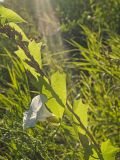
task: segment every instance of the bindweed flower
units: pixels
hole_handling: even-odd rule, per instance
[[[32,101],[30,105],[30,109],[28,111],[24,112],[23,123],[23,129],[30,128],[30,127],[34,127],[37,122],[39,121],[43,121],[54,118],[56,116],[53,113],[49,112],[45,105],[45,102],[47,102],[47,100],[46,96],[45,96],[41,94],[36,96],[32,99]]]

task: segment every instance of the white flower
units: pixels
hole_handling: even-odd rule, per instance
[[[47,98],[43,95],[42,94],[35,96],[32,100],[32,101],[30,105],[30,109],[28,111],[24,112],[23,123],[23,129],[29,128],[30,127],[34,127],[36,123],[36,122],[40,121],[44,121],[50,118],[55,117],[55,115],[53,113],[49,112],[45,105],[45,102],[47,102]]]

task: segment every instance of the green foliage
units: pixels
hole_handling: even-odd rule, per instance
[[[52,74],[51,79],[51,88],[48,83],[44,81],[45,83],[43,84],[43,88],[42,92],[47,96],[49,100],[48,99],[47,105],[52,112],[59,118],[62,118],[64,111],[64,110],[66,103],[66,95],[67,97],[66,90],[66,77],[65,73],[55,72],[57,73]]]
[[[115,144],[119,145],[119,131],[118,127],[119,123],[119,114],[118,110],[120,109],[119,92],[119,84],[120,68],[118,64],[119,62],[119,44],[120,40],[119,36],[115,35],[111,35],[108,41],[103,41],[101,35],[93,32],[92,32],[85,27],[84,26],[84,30],[87,37],[87,47],[83,47],[83,46],[73,41],[73,45],[80,49],[81,58],[74,61],[73,64],[73,68],[77,68],[78,71],[80,71],[80,80],[77,86],[76,85],[76,90],[80,90],[81,97],[87,102],[89,103],[90,108],[90,125],[94,135],[98,138],[105,139],[106,137],[111,139],[114,143]]]
[[[106,140],[108,141],[102,142],[101,146],[101,150],[103,155],[104,160],[109,160],[107,159],[111,160],[115,160],[115,156],[117,151],[118,153],[119,149],[114,147],[111,143],[110,140]],[[99,158],[95,152],[94,153],[92,158],[91,156],[89,160],[93,160],[96,158]],[[95,158],[93,158],[94,156]]]
[[[66,103],[66,99],[67,95],[66,90],[66,74],[64,73],[57,72],[55,73],[51,76],[51,86],[52,86],[54,91],[57,93],[65,107]]]
[[[42,60],[41,51],[42,43],[38,43],[34,41],[29,40],[22,30],[15,23],[24,21],[14,12],[3,7],[3,10],[6,11],[6,18],[9,23],[6,24],[1,21],[0,28],[1,35],[6,38],[7,42],[9,39],[14,46],[11,53],[4,47],[0,54],[2,58],[0,72],[1,75],[0,80],[3,84],[0,84],[0,109],[2,114],[0,116],[0,156],[5,159],[46,159],[55,159],[53,160],[61,159],[90,160],[94,159],[107,160],[107,159],[114,160],[119,146],[119,112],[120,102],[119,98],[120,70],[119,66],[120,50],[120,37],[117,35],[110,35],[108,40],[103,39],[100,33],[91,32],[87,27],[82,27],[84,31],[84,36],[86,36],[86,47],[74,41],[70,43],[77,48],[77,54],[80,54],[80,58],[69,58],[68,64],[65,64],[64,68],[57,67],[47,70],[42,65]],[[23,114],[28,108],[30,104],[31,98],[37,94],[46,94],[48,101],[45,105],[50,111],[58,117],[57,122],[60,122],[55,126],[48,122],[39,122],[35,128],[24,130],[22,128]],[[63,71],[65,67],[68,72]],[[2,73],[5,71],[7,76]],[[80,132],[76,132],[76,127],[77,129]],[[76,70],[76,74],[72,72]],[[3,12],[1,9],[1,15]]]
[[[0,6],[0,12],[1,20],[4,21],[2,20],[9,22],[14,22],[17,23],[24,22],[26,21],[13,11],[9,9],[2,6]]]
[[[25,41],[29,41],[27,37],[20,27],[16,24],[12,22],[9,22],[9,26],[11,27],[22,35],[22,40]]]
[[[73,109],[74,113],[76,113],[81,120],[81,121],[87,129],[88,125],[88,105],[87,104],[83,104],[82,100],[80,98],[79,100],[75,100],[74,102]],[[80,133],[85,134],[85,131],[80,128],[79,126],[78,129]],[[78,123],[77,119],[75,117],[75,121]]]
[[[103,1],[96,1],[98,2],[92,1],[91,2],[91,6],[94,16],[94,24],[95,22],[96,26],[100,26],[104,31],[104,27],[106,29],[109,29],[115,32],[120,33],[120,22],[119,24],[120,16],[119,10],[120,8],[120,1],[118,0],[105,0],[107,1],[101,0]]]
[[[34,58],[39,65],[40,65],[40,69],[42,67],[41,54],[41,47],[42,43],[37,43],[34,41],[30,42],[29,43],[28,48],[30,53]]]
[[[82,33],[82,31],[79,26],[82,24],[83,25],[85,25],[90,28],[94,31],[99,30],[99,27],[103,33],[103,34],[106,38],[106,30],[111,30],[112,33],[113,31],[120,34],[120,11],[119,13],[120,7],[120,1],[118,0],[102,0],[98,1],[92,0],[69,0],[63,1],[59,0],[53,1],[55,0],[51,0],[56,10],[56,12],[59,18],[60,18],[61,26],[61,30],[63,33],[63,37],[66,39],[73,39],[77,41],[78,42],[82,42],[80,43],[84,44],[84,40],[83,42],[84,37]]]
[[[111,140],[106,140],[108,141],[102,143],[101,146],[102,153],[104,158],[104,160],[109,160],[107,159],[111,160],[115,160],[115,155],[118,150],[119,152],[119,149],[114,147],[114,145],[113,147],[110,141]]]

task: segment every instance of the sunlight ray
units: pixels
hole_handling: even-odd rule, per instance
[[[37,21],[38,31],[42,34],[43,38],[47,44],[49,49],[53,52],[54,52],[58,51],[63,50],[63,44],[61,36],[60,27],[59,19],[56,16],[53,9],[51,4],[50,1],[51,0],[35,0],[35,5],[36,15],[38,22]]]

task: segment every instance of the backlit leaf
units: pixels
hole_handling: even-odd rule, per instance
[[[101,148],[102,155],[104,159],[105,160],[115,160],[115,157],[116,153],[120,150],[118,148],[114,147],[111,143],[109,139],[107,141],[103,142],[102,141]],[[93,150],[93,154],[90,158],[89,160],[93,160],[96,159],[94,158],[99,159],[97,154],[95,150]]]
[[[23,48],[22,50],[19,46],[18,48],[19,49],[15,52],[18,57],[19,57],[23,64],[26,70],[30,71],[30,72],[33,76],[37,78],[39,74],[35,71],[35,69],[26,63],[25,60],[29,60],[29,59],[25,54],[23,50]]]
[[[41,57],[41,47],[42,43],[37,43],[34,41],[30,42],[29,43],[28,48],[30,52],[30,53],[34,58],[39,65],[41,69],[42,66]]]
[[[10,26],[22,35],[22,40],[25,41],[29,41],[29,40],[21,28],[16,24],[12,22],[10,22],[9,25]]]
[[[87,128],[88,122],[88,113],[87,115],[88,109],[88,104],[83,104],[82,100],[80,98],[79,100],[75,100],[74,102],[73,109],[74,113],[78,116],[85,127]],[[82,130],[84,129],[78,128],[79,131],[83,134],[85,134],[85,131]],[[74,117],[74,119],[77,123],[79,121]]]
[[[64,110],[64,109],[66,102],[66,77],[65,73],[55,72],[57,73],[54,73],[51,77],[51,86],[45,81],[44,81],[42,93],[44,93],[48,98],[47,106],[51,111],[53,113],[59,118],[62,118]]]
[[[115,160],[115,156],[117,152],[119,149],[115,147],[111,144],[110,140],[108,140],[104,142],[101,144],[101,149],[104,160]]]
[[[0,6],[0,14],[1,18],[6,19],[7,22],[15,22],[13,23],[25,22],[25,20],[16,13],[10,9],[6,8],[2,6]]]
[[[65,73],[55,72],[51,77],[51,84],[54,90],[60,98],[62,101],[65,106],[66,104],[66,93],[67,95],[66,90],[66,74]]]
[[[29,43],[28,48],[30,53],[33,57],[35,61],[39,64],[40,68],[42,66],[41,63],[41,52],[40,51],[42,43],[37,43],[34,41],[30,42]],[[19,58],[20,58],[23,63],[25,68],[26,68],[26,70],[30,71],[33,75],[34,76],[37,78],[39,75],[34,68],[26,63],[25,60],[27,60],[31,61],[26,55],[24,51],[24,50],[19,47],[18,46],[18,50],[15,52]]]

